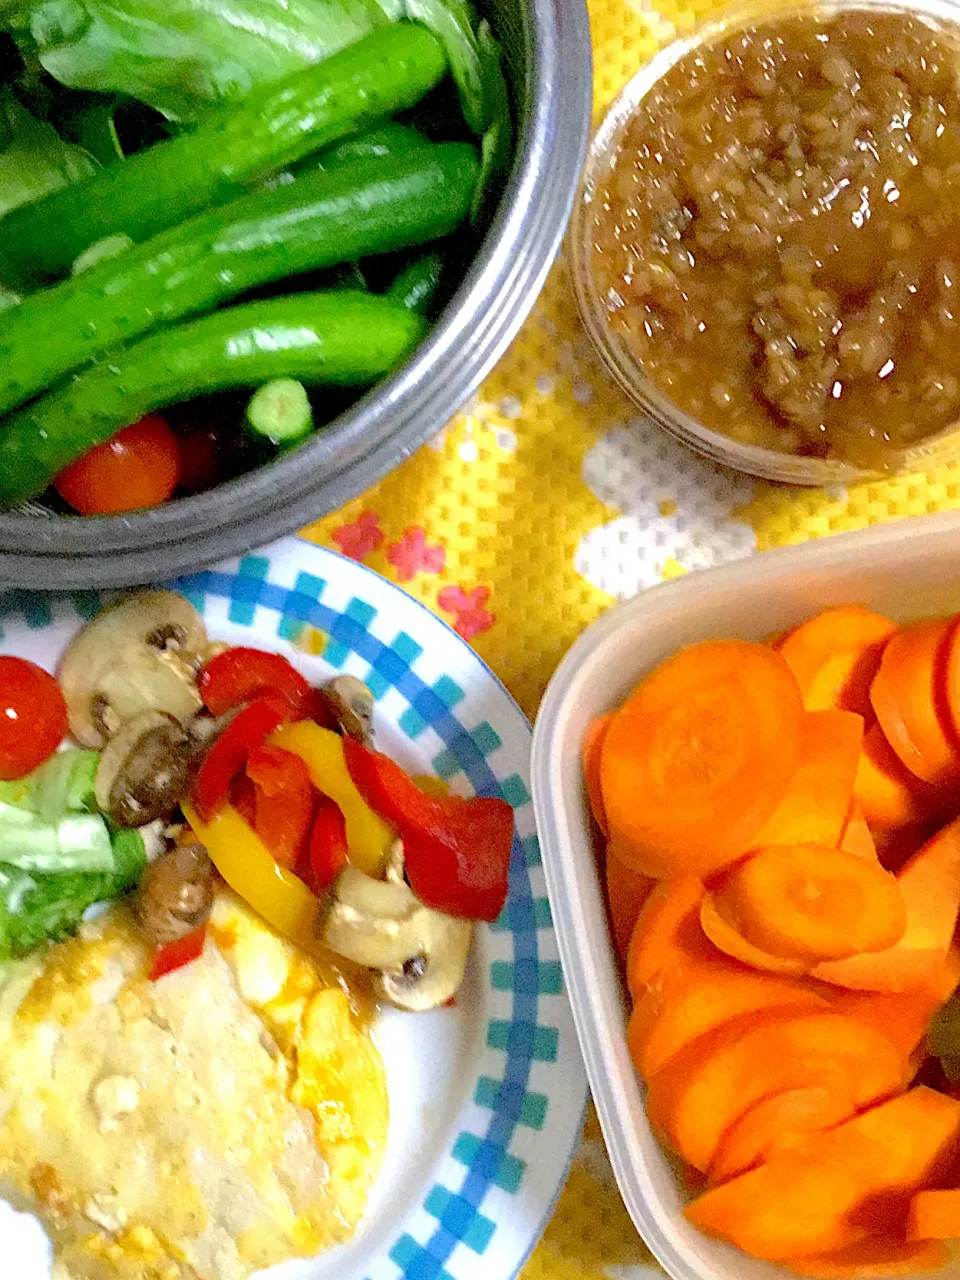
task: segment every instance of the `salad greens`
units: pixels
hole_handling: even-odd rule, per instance
[[[76,928],[89,906],[121,896],[137,882],[147,861],[143,838],[137,831],[121,830],[111,834],[105,818],[95,810],[94,783],[99,753],[71,747],[58,753],[26,778],[0,784],[0,962],[24,955],[43,942],[60,939]]]
[[[92,174],[98,168],[91,156],[81,148],[63,141],[52,126],[35,118],[10,90],[0,87],[0,216],[11,209]]]
[[[244,96],[250,89],[322,60],[380,27],[407,18],[425,24],[443,44],[458,87],[467,124],[479,134],[493,121],[493,109],[486,97],[482,61],[472,12],[465,0],[53,0],[51,0],[0,0],[0,25],[12,32],[25,55],[35,57],[49,74],[68,87],[126,95],[147,103],[177,121],[197,121],[219,102]]]
[[[137,884],[146,866],[146,853],[143,839],[137,831],[124,829],[112,836],[114,864],[111,870],[99,873],[77,872],[42,875],[0,864],[0,961],[24,956],[44,943],[60,940],[76,930],[88,909],[96,903],[117,899]]]

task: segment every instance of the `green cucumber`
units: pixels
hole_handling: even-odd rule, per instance
[[[342,139],[301,165],[304,169],[315,164],[328,171],[342,164],[364,159],[384,159],[407,156],[416,151],[433,145],[425,135],[412,126],[390,121],[377,128]]]
[[[203,313],[255,286],[362,257],[419,245],[452,232],[467,216],[480,169],[477,154],[470,144],[427,144],[405,157],[345,164],[332,173],[317,172],[293,185],[256,193],[169,230],[54,287],[32,295],[0,316],[0,413],[7,412],[55,384],[67,374],[113,347],[189,315]]]
[[[313,421],[310,401],[303,384],[291,378],[278,378],[266,383],[256,391],[248,404],[245,416],[245,427],[256,437],[279,447],[288,447],[301,441],[313,431]]]
[[[429,253],[411,262],[395,279],[386,291],[385,296],[410,310],[420,314],[427,314],[438,292],[443,268],[443,259],[439,253]]]
[[[254,90],[239,103],[218,112],[193,131],[154,146],[96,174],[15,209],[0,219],[0,284],[12,288],[64,275],[84,248],[112,234],[125,233],[138,242],[202,210],[228,202],[272,174],[363,125],[413,105],[443,77],[447,65],[440,44],[424,27],[402,22],[379,29],[322,62]]]
[[[0,423],[0,506],[11,506],[42,491],[65,466],[149,411],[205,393],[237,387],[256,387],[276,377],[294,377],[308,385],[367,386],[392,370],[413,348],[426,332],[426,323],[417,315],[377,295],[339,291],[323,294],[302,294],[244,305],[158,332],[126,349],[115,349],[96,365]]]

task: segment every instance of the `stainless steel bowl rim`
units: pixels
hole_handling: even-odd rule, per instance
[[[592,70],[589,26],[584,0],[530,0],[522,9],[533,63],[526,68],[525,111],[519,124],[516,160],[499,209],[467,276],[431,333],[407,364],[372,390],[330,428],[293,453],[206,493],[147,511],[97,518],[0,514],[0,582],[38,589],[113,587],[165,579],[247,551],[313,521],[358,495],[434,435],[467,400],[507,347],[531,309],[559,248],[577,189],[588,140],[592,94]]]

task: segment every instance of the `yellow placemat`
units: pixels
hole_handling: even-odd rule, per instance
[[[369,492],[306,531],[312,539],[356,557],[397,582],[455,626],[503,679],[531,718],[556,663],[579,633],[619,596],[626,596],[671,576],[764,549],[893,519],[960,507],[960,465],[841,490],[798,490],[770,485],[719,470],[679,447],[643,419],[601,371],[580,328],[564,262],[561,258],[519,337],[471,403],[436,439]],[[590,1116],[582,1148],[544,1239],[523,1272],[523,1280],[633,1280],[651,1265],[617,1194],[595,1119]],[[595,58],[594,115],[598,121],[620,88],[661,43],[719,5],[717,0],[659,0],[656,13],[636,0],[589,0]]]

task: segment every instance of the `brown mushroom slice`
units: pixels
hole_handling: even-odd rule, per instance
[[[107,606],[72,639],[59,662],[58,676],[68,709],[70,733],[82,745],[100,749],[127,719],[147,710],[163,711],[185,724],[202,706],[195,678],[208,643],[202,618],[187,600],[173,592],[155,591],[125,597]]]
[[[165,712],[149,710],[141,712],[125,721],[103,750],[95,778],[95,797],[99,808],[123,827],[138,827],[170,816],[186,793],[192,774],[194,748],[190,736],[177,719]]]
[[[369,742],[373,732],[374,698],[372,691],[357,677],[350,675],[340,675],[330,682],[321,690],[343,734],[364,743]]]
[[[162,945],[184,938],[209,919],[214,899],[214,880],[212,864],[202,844],[177,845],[147,867],[134,902],[134,914],[141,931],[151,942]]]
[[[462,981],[472,934],[472,923],[427,908],[403,882],[376,880],[349,866],[339,876],[334,893],[321,917],[320,936],[326,947],[357,964],[379,971],[374,984],[379,995],[399,1008],[421,1012],[444,1004],[456,993]]]

